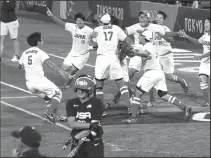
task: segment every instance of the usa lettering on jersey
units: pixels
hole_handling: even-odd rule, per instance
[[[77,112],[76,118],[79,119],[83,120],[87,119],[91,119],[91,113],[89,112]]]

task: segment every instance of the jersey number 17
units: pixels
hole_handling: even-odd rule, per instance
[[[107,31],[109,32],[104,32],[105,37],[105,41],[111,41],[113,34],[113,32],[111,31]]]

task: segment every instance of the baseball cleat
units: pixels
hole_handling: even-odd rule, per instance
[[[46,112],[44,116],[46,118],[51,122],[54,123],[56,122],[56,120],[53,115],[54,114],[50,114]]]
[[[147,103],[147,107],[151,107],[155,106],[155,101],[150,101]]]
[[[127,119],[122,121],[122,123],[131,124],[137,124],[138,123],[138,119],[135,117],[131,117]]]
[[[59,122],[67,122],[67,117],[65,116],[58,116],[57,119]]]
[[[107,115],[106,112],[103,112],[102,117],[105,117]]]
[[[193,109],[189,106],[188,105],[185,109],[185,116],[184,117],[185,121],[188,121],[191,116],[192,110]]]
[[[12,59],[10,60],[13,62],[18,62],[20,58],[21,57],[19,57],[15,55],[14,55]]]
[[[188,91],[188,86],[187,82],[183,79],[181,80],[183,81],[181,85],[185,93],[189,92]]]
[[[205,103],[201,105],[201,107],[205,107],[210,106],[210,103],[208,102]]]

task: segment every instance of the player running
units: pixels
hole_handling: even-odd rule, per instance
[[[139,105],[141,105],[141,98],[144,93],[148,92],[152,89],[150,88],[155,88],[158,92],[159,97],[162,99],[177,106],[179,108],[185,112],[184,120],[188,121],[191,115],[192,110],[190,106],[186,105],[180,101],[180,100],[175,97],[168,94],[167,89],[164,72],[162,71],[161,66],[159,62],[159,59],[157,58],[156,49],[152,42],[153,38],[153,32],[147,30],[140,34],[139,36],[139,40],[143,47],[134,47],[135,51],[139,52],[140,55],[142,55],[142,60],[144,72],[143,76],[141,77],[136,86],[135,96],[134,96],[132,104],[132,115],[129,119],[123,120],[123,123],[138,123],[137,114],[138,109],[139,107],[143,108],[144,107]]]
[[[62,68],[63,70],[69,73],[69,79],[65,82],[64,87],[65,88],[69,88],[73,79],[74,79],[75,75],[75,73],[83,68],[87,61],[89,57],[89,53],[88,49],[89,47],[90,35],[92,34],[93,30],[93,29],[88,26],[87,26],[84,24],[85,18],[81,13],[76,14],[74,18],[74,19],[76,23],[77,24],[65,22],[53,15],[51,11],[48,8],[47,13],[47,15],[55,22],[60,25],[64,27],[66,31],[71,32],[72,36],[72,48],[71,50],[65,59],[63,63]]]
[[[69,126],[73,129],[71,132],[71,142],[78,142],[80,138],[80,133],[89,133],[85,135],[86,138],[84,143],[83,143],[78,151],[74,157],[104,157],[104,146],[102,138],[103,130],[101,125],[102,115],[104,111],[104,106],[100,99],[97,98],[93,96],[94,94],[95,82],[93,78],[87,75],[81,75],[76,79],[74,89],[78,96],[77,98],[71,99],[67,101],[66,106],[66,110],[68,121]],[[78,143],[74,144],[73,144],[72,148],[74,148]]]
[[[133,35],[134,37],[134,43],[135,45],[139,45],[139,34],[143,32],[145,30],[149,30],[153,32],[153,40],[156,40],[156,34],[158,34],[164,36],[175,36],[180,35],[176,32],[166,32],[163,26],[156,24],[150,23],[150,14],[146,11],[140,11],[139,16],[139,23],[133,25],[125,28],[125,33],[128,35]],[[135,74],[136,73],[141,71],[142,69],[142,58],[138,56],[134,56],[136,57],[131,58],[129,62],[129,78],[131,82],[131,80]],[[114,102],[117,102],[120,95],[118,93],[114,98]],[[152,99],[152,102],[154,98],[151,98],[150,98],[150,100]]]
[[[68,78],[68,73],[65,72],[56,66],[50,59],[47,53],[40,49],[41,48],[43,44],[43,40],[40,32],[36,32],[31,34],[27,37],[27,41],[28,43],[31,47],[23,52],[23,53],[19,61],[19,68],[23,68],[25,69],[25,73],[26,85],[30,92],[31,92],[41,98],[44,99],[47,107],[47,112],[45,113],[45,117],[49,119],[50,121],[54,123],[57,121],[66,121],[65,117],[58,114],[58,105],[59,105],[62,98],[62,93],[60,89],[52,82],[49,80],[44,76],[43,65],[47,65],[56,71],[60,73],[63,78],[66,79]]]
[[[205,22],[204,23],[204,30],[205,28],[204,34],[201,38],[197,39],[193,38],[189,36],[183,31],[181,31],[181,35],[185,38],[189,40],[191,42],[195,44],[202,44],[203,46],[203,55],[202,55],[198,57],[197,56],[194,58],[202,60],[201,61],[199,70],[200,86],[203,93],[203,94],[205,101],[206,102],[202,105],[201,106],[203,107],[210,106],[210,93],[209,86],[210,68],[210,18],[206,18]]]
[[[174,61],[172,49],[170,41],[171,43],[173,40],[173,38],[160,35],[158,32],[156,35],[155,46],[156,44],[156,51],[158,55],[160,62],[160,63],[165,74],[167,80],[177,83],[181,83],[180,84],[186,94],[188,91],[188,86],[185,80],[174,74]],[[156,23],[159,25],[163,26],[163,27],[165,30],[165,32],[171,32],[171,31],[168,27],[164,25],[164,21],[166,20],[167,16],[163,11],[158,11],[156,18]],[[152,89],[150,93],[150,102],[146,105],[149,106],[153,106],[155,105],[154,98],[154,89]]]
[[[111,18],[109,14],[106,14],[101,17],[100,21],[102,22],[102,26],[99,26],[94,29],[94,36],[91,38],[96,38],[96,42],[98,46],[97,53],[95,68],[96,90],[96,96],[102,100],[103,102],[103,91],[104,81],[109,77],[116,82],[118,89],[120,89],[121,94],[123,99],[128,107],[129,109],[130,107],[130,98],[128,90],[128,88],[125,84],[123,79],[123,75],[122,68],[120,64],[120,62],[117,56],[117,50],[119,42],[120,41],[122,41],[128,43],[129,40],[127,36],[124,32],[119,26],[111,24]]]
[[[4,40],[5,38],[8,34],[9,32],[10,37],[13,42],[13,47],[15,55],[14,56],[11,60],[12,62],[16,62],[18,61],[20,57],[19,50],[18,31],[19,25],[18,19],[15,12],[16,4],[16,0],[3,0],[2,5],[1,12],[1,16],[0,33],[1,37],[0,38],[1,43],[0,48],[0,62],[1,60],[2,54],[4,47]]]

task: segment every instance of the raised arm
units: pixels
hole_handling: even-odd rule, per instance
[[[65,72],[56,65],[49,59],[48,59],[44,61],[44,64],[56,71],[60,73],[62,77],[66,80],[68,79],[68,74],[69,73]]]
[[[65,22],[54,15],[53,14],[48,7],[47,10],[46,14],[56,23],[64,27],[65,27]]]

